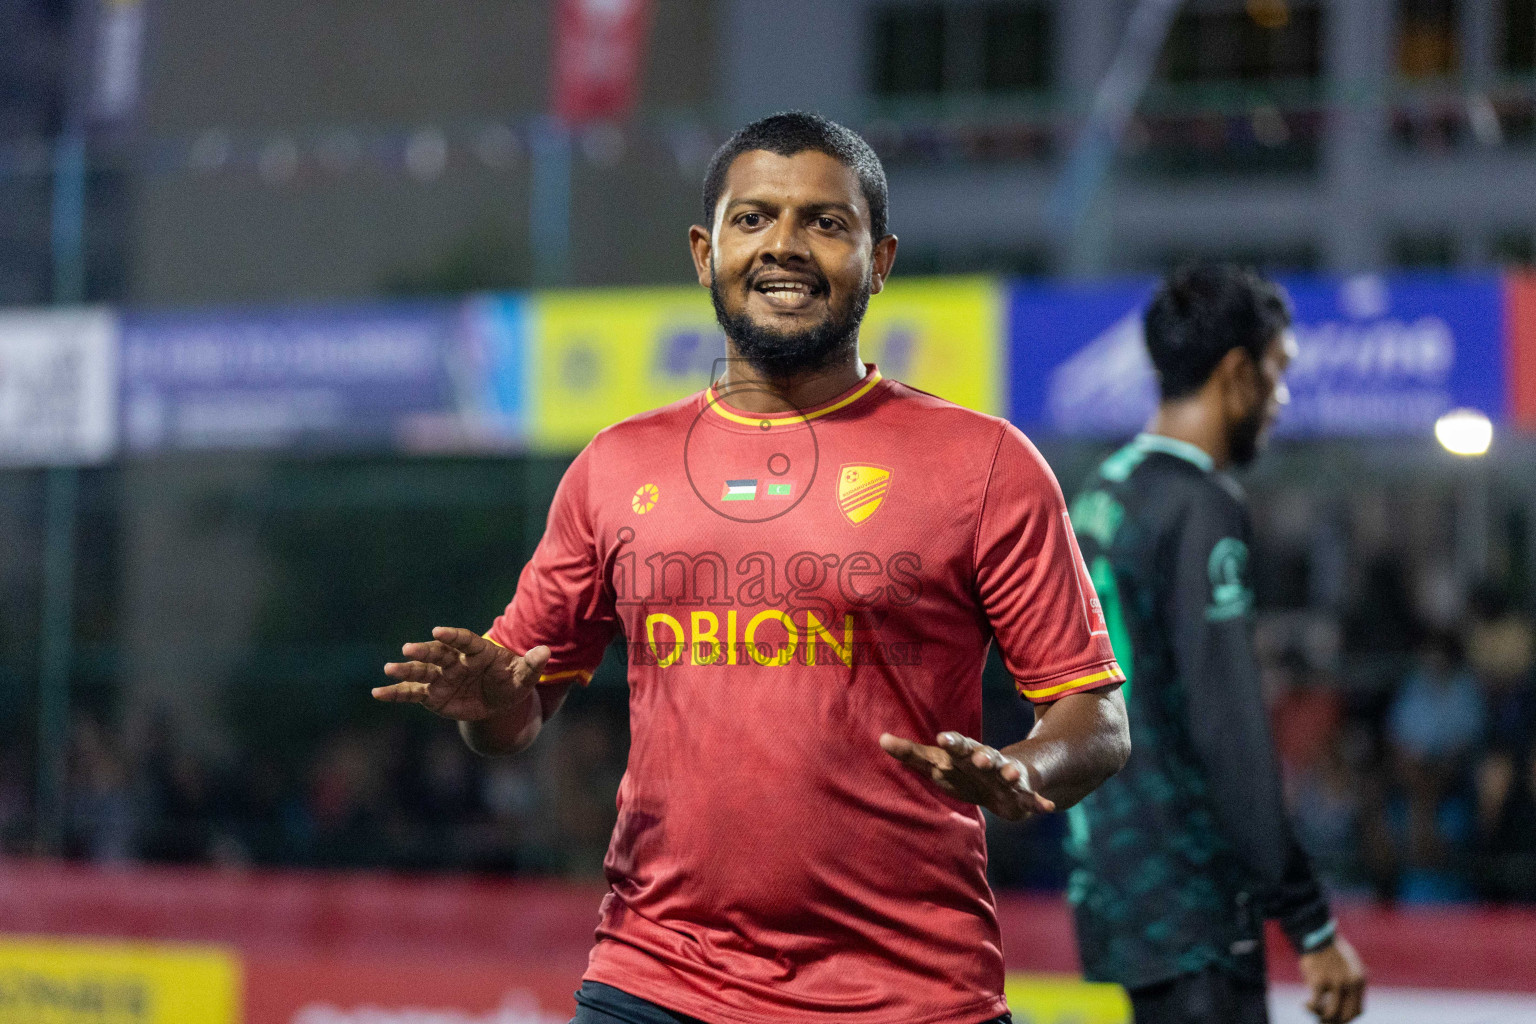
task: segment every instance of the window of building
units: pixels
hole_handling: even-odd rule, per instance
[[[961,247],[925,247],[903,248],[902,257],[906,273],[915,276],[968,274],[986,274],[1025,277],[1044,276],[1050,268],[1048,252],[1044,247],[1025,244],[1017,247],[1002,247],[969,245]]]
[[[1388,246],[1388,258],[1391,266],[1404,269],[1447,269],[1455,266],[1458,259],[1456,240],[1447,232],[1427,232],[1405,232],[1390,239]]]
[[[1173,246],[1143,253],[1129,261],[1123,269],[1134,272],[1163,274],[1192,263],[1231,263],[1252,268],[1266,275],[1315,272],[1322,268],[1320,249],[1310,241],[1298,240],[1218,246]]]
[[[1245,3],[1206,3],[1192,5],[1177,17],[1169,33],[1160,61],[1160,79],[1171,84],[1258,83],[1318,79],[1322,69],[1322,12],[1317,4],[1290,0],[1249,0]]]
[[[978,15],[984,28],[983,87],[987,93],[1001,93],[1042,90],[1049,86],[1053,45],[1051,21],[1047,8],[1038,3],[992,3],[984,5]]]
[[[1391,110],[1393,136],[1405,148],[1432,154],[1448,153],[1471,146],[1504,147],[1528,145],[1536,135],[1536,98],[1520,81],[1536,72],[1536,0],[1486,0],[1494,34],[1490,56],[1494,69],[1507,80],[1474,95],[1463,96],[1446,90],[1447,79],[1463,70],[1459,22],[1466,10],[1460,0],[1397,0],[1397,70],[1403,81],[1428,87],[1410,90]]]
[[[1492,236],[1490,248],[1490,256],[1495,263],[1501,266],[1536,267],[1536,230],[1527,228],[1502,231]]]
[[[1502,63],[1505,70],[1516,74],[1529,74],[1536,70],[1536,0],[1502,0]]]
[[[1324,6],[1316,0],[1191,0],[1174,20],[1159,58],[1156,78],[1126,139],[1125,151],[1133,166],[1154,174],[1306,173],[1315,169],[1325,115],[1319,87],[1323,73]]]
[[[1399,75],[1407,79],[1429,79],[1454,75],[1459,67],[1458,23],[1459,3],[1455,0],[1399,0],[1397,15],[1397,63]]]
[[[864,127],[864,136],[888,167],[959,162],[970,165],[1036,162],[1049,157],[1055,146],[1054,126],[1050,120],[1011,117],[983,118],[978,119],[901,117],[878,120]],[[904,248],[903,265],[908,265]]]
[[[941,93],[944,85],[945,31],[945,5],[939,3],[895,5],[877,9],[873,20],[874,92],[883,97],[920,97]]]
[[[1051,6],[1041,0],[989,0],[973,3],[888,3],[874,9],[872,16],[872,89],[878,97],[890,99],[926,98],[941,95],[974,96],[1024,93],[1048,88],[1051,78],[1052,33]]]

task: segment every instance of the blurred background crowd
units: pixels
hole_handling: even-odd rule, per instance
[[[188,550],[164,551],[141,597],[123,591],[115,470],[92,471],[86,491],[108,531],[82,551],[78,654],[62,855],[89,861],[391,868],[597,877],[615,815],[614,795],[629,743],[622,644],[615,645],[590,687],[574,693],[550,730],[527,755],[486,761],[468,752],[452,725],[417,710],[374,705],[367,693],[398,644],[441,622],[484,628],[508,596],[563,461],[464,460],[448,464],[253,460],[213,484],[204,465],[157,468],[156,493],[186,492],[176,504],[202,534]],[[1282,444],[1249,479],[1257,517],[1258,632],[1278,747],[1301,837],[1335,888],[1391,902],[1536,901],[1536,645],[1529,571],[1533,524],[1524,505],[1453,466],[1404,486],[1401,469],[1364,466],[1350,451]],[[991,824],[991,872],[997,885],[1046,888],[1064,883],[1059,821]],[[0,849],[17,856],[35,851],[30,721],[9,717],[0,774]],[[1027,731],[1031,718],[993,657],[986,683],[986,738],[1005,743]],[[1493,503],[1483,576],[1463,573],[1453,523],[1470,500]],[[1079,443],[1045,447],[1068,489],[1107,448]],[[169,503],[161,498],[144,530],[160,529]],[[11,505],[39,501],[12,481]],[[22,681],[11,677],[16,706],[27,707]],[[14,653],[28,642],[14,631],[3,642]],[[12,612],[29,595],[11,589]]]

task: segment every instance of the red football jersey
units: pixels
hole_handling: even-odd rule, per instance
[[[993,637],[1023,696],[1041,702],[1122,680],[1052,472],[1015,427],[884,378],[872,367],[856,388],[821,407],[780,416],[743,413],[712,390],[604,429],[570,465],[550,510],[547,530],[491,638],[518,653],[543,643],[553,652],[542,681],[589,678],[616,629],[628,639],[632,744],[605,868],[610,883],[586,977],[709,1022],[979,1022],[1005,1012],[1003,966],[979,808],[944,795],[885,754],[876,740],[883,731],[929,743],[944,729],[980,736],[982,669]]]

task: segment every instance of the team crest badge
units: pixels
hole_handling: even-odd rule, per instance
[[[888,491],[891,473],[887,468],[869,465],[845,465],[839,471],[837,501],[839,509],[853,525],[860,525],[871,517],[880,507]]]

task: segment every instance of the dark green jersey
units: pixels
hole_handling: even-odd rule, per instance
[[[1069,812],[1068,852],[1076,863],[1068,893],[1075,910],[1079,946],[1087,978],[1140,987],[1215,965],[1252,978],[1264,978],[1262,919],[1276,916],[1297,948],[1317,948],[1332,938],[1330,911],[1286,816],[1252,642],[1253,602],[1247,565],[1251,530],[1240,490],[1229,478],[1213,472],[1210,457],[1193,445],[1146,433],[1105,461],[1071,509],[1071,519],[1104,610],[1116,656],[1129,681],[1125,685],[1133,751],[1125,768]]]

